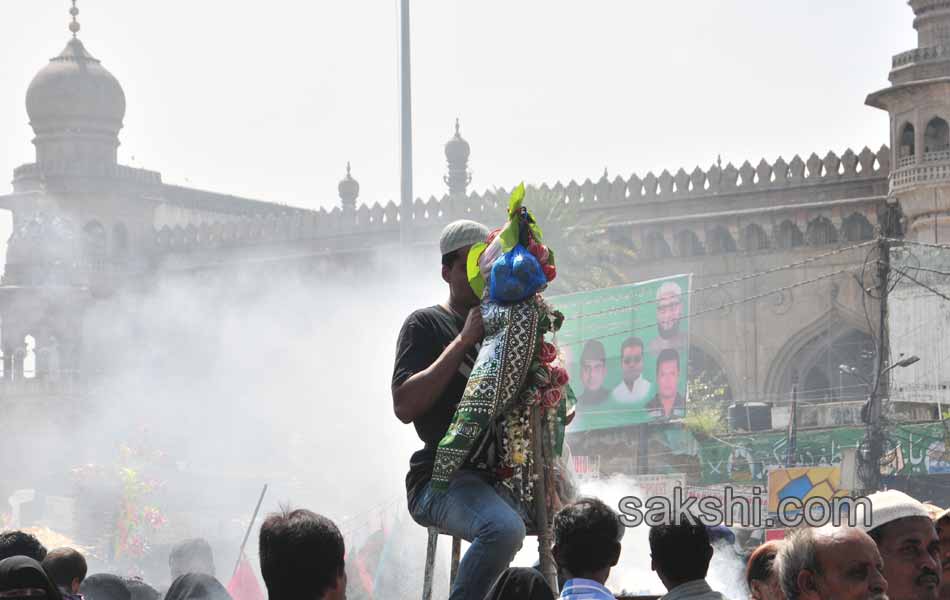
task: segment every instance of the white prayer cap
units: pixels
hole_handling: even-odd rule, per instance
[[[924,504],[910,496],[898,490],[888,490],[872,493],[867,498],[871,504],[871,513],[870,526],[865,525],[865,503],[857,503],[856,512],[858,526],[868,531],[895,520],[911,517],[923,517],[930,518],[930,513]]]
[[[440,237],[440,253],[444,255],[464,247],[480,242],[485,242],[489,232],[487,227],[477,222],[470,220],[457,220],[447,225],[443,230]]]

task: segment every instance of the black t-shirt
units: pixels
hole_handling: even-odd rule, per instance
[[[399,334],[392,385],[399,386],[413,375],[426,369],[436,361],[445,349],[460,333],[465,322],[463,318],[440,305],[414,311],[406,320]],[[413,423],[418,436],[424,443],[424,448],[414,453],[410,460],[410,469],[406,479],[407,492],[410,499],[418,489],[431,479],[436,450],[454,416],[456,408],[461,399],[477,355],[477,346],[468,352],[441,396],[437,399],[428,412],[415,419]]]

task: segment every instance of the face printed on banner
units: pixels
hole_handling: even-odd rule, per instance
[[[668,283],[660,288],[657,298],[657,322],[658,332],[660,336],[665,338],[670,337],[677,333],[679,329],[679,323],[682,316],[682,310],[681,291],[678,285],[674,283]]]
[[[606,375],[606,366],[603,360],[592,359],[583,361],[582,366],[581,379],[585,390],[593,391],[598,390],[603,386]]]
[[[658,394],[660,398],[666,400],[675,398],[678,392],[679,368],[678,360],[666,360],[659,364],[657,370],[657,378]]]
[[[585,345],[581,355],[581,380],[585,391],[596,391],[601,389],[603,385],[607,374],[606,363],[606,353],[603,344],[598,340],[589,340]]]
[[[643,369],[643,349],[642,345],[638,346],[634,345],[623,348],[622,362],[623,378],[627,385],[632,385],[641,376]]]

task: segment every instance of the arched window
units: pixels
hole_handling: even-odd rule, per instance
[[[676,234],[675,240],[677,256],[682,257],[691,257],[704,255],[705,251],[698,237],[693,231],[687,229]]]
[[[899,148],[899,158],[911,157],[915,155],[915,130],[913,125],[909,123],[906,123],[901,130]]]
[[[872,239],[874,234],[873,227],[864,215],[857,213],[856,212],[844,219],[842,226],[842,236],[845,241],[852,242],[858,242]]]
[[[106,254],[107,238],[106,230],[100,222],[94,220],[87,223],[83,228],[83,248],[86,257],[90,259],[100,258]]]
[[[707,244],[710,254],[714,255],[735,252],[737,251],[737,245],[729,230],[722,226],[716,226],[707,233]]]
[[[755,252],[765,250],[769,247],[768,237],[764,229],[760,226],[756,224],[748,224],[743,231],[743,249],[748,252]]]
[[[821,336],[810,342],[796,354],[795,363],[801,370],[802,378],[799,384],[799,398],[808,401],[853,401],[866,399],[868,391],[865,381],[873,380],[874,360],[874,341],[866,332],[852,330],[832,339]],[[846,372],[852,368],[857,375],[852,375]]]
[[[780,225],[776,237],[776,241],[779,248],[786,249],[791,249],[803,245],[804,241],[802,232],[794,223],[789,220],[785,220]]]
[[[662,259],[672,257],[671,249],[661,233],[655,231],[647,234],[644,240],[644,256],[648,259]]]
[[[837,243],[838,239],[837,232],[831,221],[824,217],[817,217],[809,222],[806,234],[808,244],[813,246],[831,244]]]
[[[113,228],[113,256],[117,258],[123,257],[127,254],[128,248],[128,233],[124,223],[116,223]]]
[[[942,151],[950,149],[950,127],[946,121],[940,117],[935,117],[928,122],[925,131],[924,143],[925,145],[925,153]]]
[[[35,339],[31,334],[24,337],[23,356],[23,374],[24,378],[36,378],[36,343]]]

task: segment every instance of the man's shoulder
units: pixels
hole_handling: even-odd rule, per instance
[[[413,310],[406,318],[403,325],[403,329],[410,327],[426,329],[436,329],[442,324],[447,322],[448,318],[444,309],[437,305],[435,305]]]

